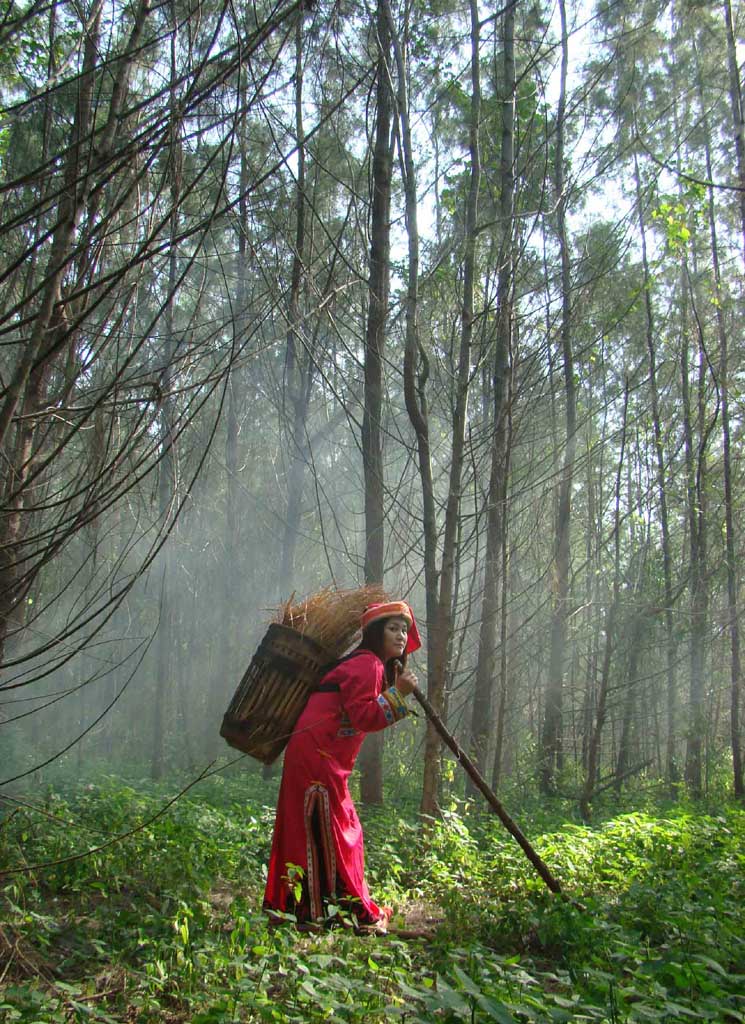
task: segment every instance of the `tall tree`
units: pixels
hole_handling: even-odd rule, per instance
[[[376,122],[373,162],[370,240],[369,304],[365,339],[364,386],[364,409],[362,429],[362,451],[364,474],[365,516],[365,579],[367,583],[382,583],[384,572],[384,478],[382,448],[383,381],[383,358],[389,299],[390,263],[390,222],[392,159],[391,136],[392,115],[390,27],[383,0],[379,0],[375,23],[377,55],[376,72]],[[383,732],[368,736],[361,757],[361,799],[368,803],[380,803],[382,799],[382,750]]]
[[[540,782],[543,793],[554,792],[562,758],[562,725],[564,678],[570,594],[570,540],[572,489],[576,443],[576,406],[577,402],[571,316],[571,268],[566,218],[568,195],[565,178],[564,151],[566,128],[568,53],[568,33],[565,0],[559,0],[561,23],[561,55],[560,88],[557,112],[554,173],[556,194],[556,229],[560,253],[561,321],[560,328],[565,400],[565,425],[564,456],[559,485],[553,565],[553,602],[550,658],[540,756]]]
[[[611,665],[614,646],[617,642],[616,627],[620,604],[621,560],[621,488],[626,442],[628,399],[628,380],[625,387],[621,447],[616,474],[614,500],[613,545],[614,552],[612,594],[609,602],[604,624],[605,644],[594,718],[588,745],[587,763],[585,777],[580,798],[580,810],[583,820],[590,821],[591,806],[597,782],[602,736],[606,721],[611,678]]]
[[[652,301],[652,276],[650,271],[642,189],[638,155],[634,151],[634,174],[636,209],[641,245],[644,298],[646,346],[649,372],[649,385],[654,442],[655,463],[663,562],[667,709],[668,725],[666,762],[666,778],[671,785],[676,780],[674,719],[677,693],[676,669],[677,659],[677,646],[674,627],[674,614],[673,571],[668,504],[666,470],[666,460],[660,404],[657,359],[657,340],[659,332],[656,327]]]
[[[722,275],[713,185],[708,188],[707,207],[713,279],[714,283],[716,324],[719,343],[719,362],[716,378],[721,404],[721,421],[725,524],[725,553],[727,584],[727,617],[730,642],[730,729],[732,752],[734,794],[739,800],[745,796],[740,728],[741,655],[738,610],[738,580],[734,517],[735,500],[733,492],[730,404],[730,354],[729,331],[725,319],[726,298]],[[710,125],[704,92],[703,75],[697,51],[695,49],[697,84],[701,107],[705,163],[707,181],[712,182],[714,174]],[[738,165],[745,172],[742,150],[742,123],[736,135]],[[737,100],[737,89],[731,82],[731,98],[734,106]],[[728,4],[727,14],[731,20],[731,11]],[[730,64],[731,80],[733,72]],[[742,223],[745,230],[745,218]]]
[[[691,387],[690,348],[685,333],[681,350],[681,386],[682,390],[690,569],[690,670],[685,767],[685,781],[694,794],[702,793],[705,719],[704,695],[705,691],[705,667],[707,656],[706,632],[708,615],[707,546],[707,438],[705,405],[707,362],[702,325],[697,315],[696,324],[697,379],[694,379],[695,389]],[[696,311],[696,296],[692,293],[693,307]]]
[[[167,292],[165,300],[163,351],[159,363],[159,383],[162,394],[159,429],[161,446],[158,480],[159,517],[162,524],[167,524],[173,515],[177,483],[177,468],[175,444],[174,381],[174,361],[178,345],[176,336],[175,307],[179,268],[178,239],[183,157],[177,88],[178,72],[176,55],[179,44],[178,16],[174,0],[170,5],[170,40],[169,141],[166,172],[169,190],[169,230]],[[171,669],[174,657],[174,619],[171,591],[175,582],[168,551],[163,561],[161,582],[160,611],[157,635],[157,665],[152,721],[152,751],[151,774],[155,780],[163,775],[164,710],[173,675]]]
[[[307,334],[302,300],[307,260],[306,142],[303,120],[304,90],[304,62],[303,39],[304,8],[301,4],[296,16],[295,33],[294,99],[297,170],[294,199],[295,229],[292,255],[287,317],[287,337],[283,401],[288,402],[289,465],[286,508],[278,578],[278,597],[285,600],[292,587],[306,469],[309,462],[308,419],[315,363],[308,349]]]
[[[498,252],[497,317],[492,389],[493,405],[490,471],[487,495],[487,517],[484,579],[478,652],[471,724],[472,757],[479,771],[484,773],[489,735],[491,729],[499,598],[499,581],[502,568],[502,550],[505,543],[506,503],[505,403],[513,313],[512,302],[514,263],[514,217],[515,175],[514,131],[516,79],[514,46],[515,6],[509,5],[502,18],[503,65],[501,79],[501,134],[499,223],[501,236]]]
[[[729,93],[739,187],[738,197],[743,249],[743,254],[745,258],[745,109],[743,105],[742,87],[738,60],[731,0],[724,0],[724,17],[726,33],[727,62],[729,77]]]
[[[471,353],[475,314],[474,307],[479,194],[481,178],[480,136],[481,86],[480,21],[477,0],[470,0],[470,60],[471,92],[468,125],[469,182],[465,208],[463,250],[463,274],[459,345],[454,384],[452,434],[439,583],[435,621],[429,632],[428,697],[438,715],[444,712],[445,694],[454,625],[454,587],[466,441],[466,421],[471,371]],[[440,774],[440,739],[432,724],[428,722],[424,750],[424,777],[420,809],[422,814],[431,817],[438,813],[438,797]]]

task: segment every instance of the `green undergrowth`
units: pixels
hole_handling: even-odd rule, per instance
[[[0,868],[25,868],[0,879],[0,1021],[46,1024],[65,1021],[167,1022],[290,1021],[608,1021],[745,1021],[745,812],[723,805],[715,814],[696,807],[660,808],[608,816],[591,829],[566,821],[566,808],[546,804],[510,809],[563,886],[563,896],[551,895],[497,820],[461,806],[429,826],[426,842],[414,812],[405,802],[364,812],[369,884],[377,899],[396,907],[395,925],[408,937],[359,938],[342,928],[313,937],[287,927],[270,931],[259,910],[277,783],[246,772],[228,779],[215,775],[179,799],[167,812],[144,827],[174,793],[167,788],[113,778],[55,789],[28,798],[37,808],[2,804]],[[111,837],[135,829],[127,838],[106,846]]]

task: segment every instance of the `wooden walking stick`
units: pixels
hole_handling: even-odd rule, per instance
[[[518,826],[510,816],[471,760],[442,722],[429,701],[416,686],[413,691],[413,695],[418,702],[444,742],[454,754],[476,786],[481,792],[504,825],[520,846],[525,854],[549,889],[556,894],[561,892],[560,885]]]

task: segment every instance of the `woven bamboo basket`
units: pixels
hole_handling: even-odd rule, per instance
[[[272,623],[244,675],[223,718],[220,734],[232,746],[269,765],[281,754],[308,699],[320,680],[325,665],[333,660],[333,656],[310,637],[280,623]]]
[[[294,596],[278,610],[277,620],[270,625],[236,691],[223,719],[220,734],[231,746],[270,765],[281,754],[308,699],[320,681],[325,668],[344,654],[357,632],[361,613],[368,604],[388,599],[382,588],[372,585],[351,590],[325,589],[293,605]]]

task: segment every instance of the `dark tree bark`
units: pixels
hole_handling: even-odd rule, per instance
[[[454,622],[453,601],[465,444],[466,416],[474,316],[474,293],[478,200],[481,175],[479,128],[481,103],[480,60],[480,24],[476,0],[470,0],[471,30],[471,81],[472,87],[469,122],[470,183],[466,206],[463,273],[463,295],[460,340],[455,387],[451,458],[447,493],[438,598],[434,624],[429,636],[430,653],[427,695],[437,715],[442,715],[449,668],[449,659]],[[425,739],[423,788],[420,809],[423,815],[431,817],[438,813],[438,796],[440,776],[440,746],[438,734],[429,720]]]
[[[738,197],[743,247],[743,253],[745,257],[745,114],[737,55],[731,0],[724,0],[724,14],[727,42],[727,58],[729,77],[729,88],[739,187]]]
[[[636,702],[640,654],[643,631],[642,621],[635,611],[634,625],[632,630],[627,673],[626,691],[623,695],[621,730],[618,745],[618,751],[613,782],[614,791],[619,795],[623,783],[633,771],[632,764],[632,732],[633,714]]]
[[[707,557],[707,532],[706,455],[707,435],[705,423],[705,398],[706,360],[703,334],[698,317],[698,386],[692,402],[688,363],[689,351],[687,343],[683,344],[681,356],[681,373],[686,474],[687,510],[689,531],[690,655],[690,672],[685,769],[685,781],[695,796],[702,792],[703,748],[705,725],[705,667],[707,648],[706,638],[708,614]]]
[[[709,188],[707,205],[716,302],[715,308],[719,345],[719,364],[717,378],[721,404],[721,414],[727,584],[727,619],[730,642],[730,730],[733,765],[734,796],[738,799],[745,797],[741,740],[740,712],[741,696],[741,661],[738,611],[739,595],[734,519],[734,505],[730,422],[729,339],[724,313],[725,294],[723,289],[713,191]],[[712,182],[714,173],[711,152],[711,136],[704,98],[701,70],[697,65],[698,90],[703,114],[704,141],[707,179]],[[740,122],[736,136],[738,163],[742,181],[745,170],[745,157],[742,137],[741,106],[737,105],[739,94],[736,63],[734,73],[736,82],[730,82],[734,117],[735,109],[740,110]],[[745,230],[745,193],[740,198],[744,232]],[[731,27],[731,11],[727,2],[728,24],[728,40]],[[730,76],[732,81],[733,70],[730,61]]]
[[[513,399],[512,368],[510,364],[506,413],[507,424],[502,492],[500,496],[503,510],[501,522],[501,552],[500,645],[499,698],[496,723],[496,731],[492,772],[492,787],[497,791],[500,785],[504,756],[504,742],[506,722],[510,702],[508,638],[509,616],[508,610],[510,585],[509,580],[510,561],[508,544],[509,538],[508,500],[512,442],[512,403]]]
[[[241,365],[240,354],[245,344],[248,331],[248,268],[249,213],[248,198],[249,177],[247,123],[248,91],[247,87],[248,69],[242,66],[239,70],[239,94],[240,110],[237,128],[240,194],[236,230],[237,255],[235,267],[236,291],[232,311],[232,352],[226,385],[225,408],[225,500],[223,575],[225,618],[225,633],[220,652],[224,680],[235,678],[245,667],[237,662],[242,653],[239,636],[239,595],[245,592],[242,581],[252,561],[241,545],[240,487],[239,474],[239,412],[245,393],[246,380]],[[204,742],[208,749],[213,731],[211,717],[204,716]],[[198,582],[194,580],[195,608]]]
[[[667,739],[665,773],[668,786],[676,782],[675,743],[675,710],[677,702],[677,681],[676,677],[677,647],[674,630],[673,609],[674,602],[672,572],[672,560],[665,464],[666,464],[659,396],[656,346],[658,334],[655,323],[651,297],[652,283],[648,259],[647,240],[638,157],[634,152],[634,165],[637,217],[642,248],[642,264],[644,279],[645,324],[649,374],[649,383],[654,440],[655,462],[661,533],[663,566],[667,712]]]
[[[426,387],[429,374],[429,364],[427,354],[419,336],[418,316],[419,260],[419,240],[417,210],[417,188],[413,156],[405,64],[401,44],[397,37],[388,0],[383,0],[389,23],[397,70],[396,104],[400,131],[400,151],[405,198],[406,224],[408,244],[408,269],[404,363],[404,396],[407,413],[416,437],[418,464],[422,493],[424,548],[424,569],[427,633],[427,665],[428,693],[432,696],[431,682],[435,668],[435,647],[432,640],[436,626],[438,605],[437,526]]]
[[[306,147],[303,120],[303,11],[302,6],[296,15],[295,36],[295,126],[297,161],[297,178],[295,192],[295,234],[287,317],[287,335],[285,392],[289,402],[289,466],[287,480],[287,502],[278,577],[278,597],[284,601],[292,589],[297,541],[300,527],[306,466],[308,462],[307,420],[312,382],[313,367],[303,343],[302,330],[302,297],[306,260]]]
[[[623,422],[620,452],[616,476],[613,537],[614,545],[614,568],[612,594],[604,626],[605,646],[594,721],[589,743],[585,778],[580,799],[580,810],[583,820],[589,822],[591,815],[591,805],[597,780],[602,736],[606,718],[610,683],[611,661],[616,639],[616,624],[620,600],[621,500],[621,481],[625,455],[628,401],[628,381],[627,379],[624,394]]]
[[[501,233],[498,270],[496,342],[492,385],[494,434],[491,445],[490,477],[487,495],[487,523],[484,580],[476,674],[471,723],[471,755],[479,771],[484,773],[489,736],[492,730],[492,711],[495,671],[501,556],[505,541],[505,432],[504,397],[506,392],[512,323],[512,299],[514,264],[513,245],[514,194],[515,190],[514,161],[515,77],[514,38],[515,7],[510,5],[503,16],[502,133],[500,169],[500,215]]]
[[[171,37],[170,141],[168,173],[170,192],[170,205],[168,275],[168,291],[165,307],[163,348],[159,383],[162,396],[160,415],[160,455],[158,485],[159,518],[162,530],[172,517],[176,490],[176,460],[174,426],[173,363],[177,347],[174,313],[178,275],[178,254],[179,206],[181,196],[183,151],[180,134],[181,130],[175,86],[177,75],[176,52],[178,43],[177,20],[174,10]],[[173,583],[170,557],[164,552],[161,584],[160,612],[157,637],[157,662],[153,708],[153,728],[151,774],[154,780],[163,776],[164,709],[172,676],[171,668],[175,638],[171,590]]]
[[[406,70],[402,46],[397,36],[389,1],[383,0],[397,72],[396,109],[399,126],[399,148],[404,189],[408,256],[404,366],[404,398],[408,415],[416,436],[420,478],[422,486],[424,540],[424,565],[427,625],[431,626],[435,620],[437,601],[437,529],[426,395],[426,386],[429,369],[427,356],[420,339],[418,322],[419,264],[418,197],[412,145]]]
[[[388,312],[390,263],[390,216],[392,161],[391,138],[392,104],[390,77],[391,37],[383,0],[379,1],[376,19],[378,55],[376,74],[376,129],[373,156],[373,181],[368,316],[365,341],[364,404],[362,439],[365,497],[365,582],[382,584],[384,573],[384,483],[382,449],[383,359]],[[361,753],[361,800],[366,803],[381,803],[383,798],[382,761],[383,732],[367,737]]]
[[[574,376],[574,357],[572,344],[570,260],[566,224],[567,195],[564,173],[564,153],[568,56],[568,38],[565,3],[560,0],[562,61],[559,98],[556,126],[555,181],[557,200],[557,235],[560,249],[562,302],[561,329],[565,398],[565,437],[564,458],[559,486],[554,557],[554,588],[551,631],[551,650],[540,753],[540,788],[545,795],[554,792],[562,761],[563,731],[562,721],[565,660],[569,606],[571,501],[576,443],[576,386]]]

